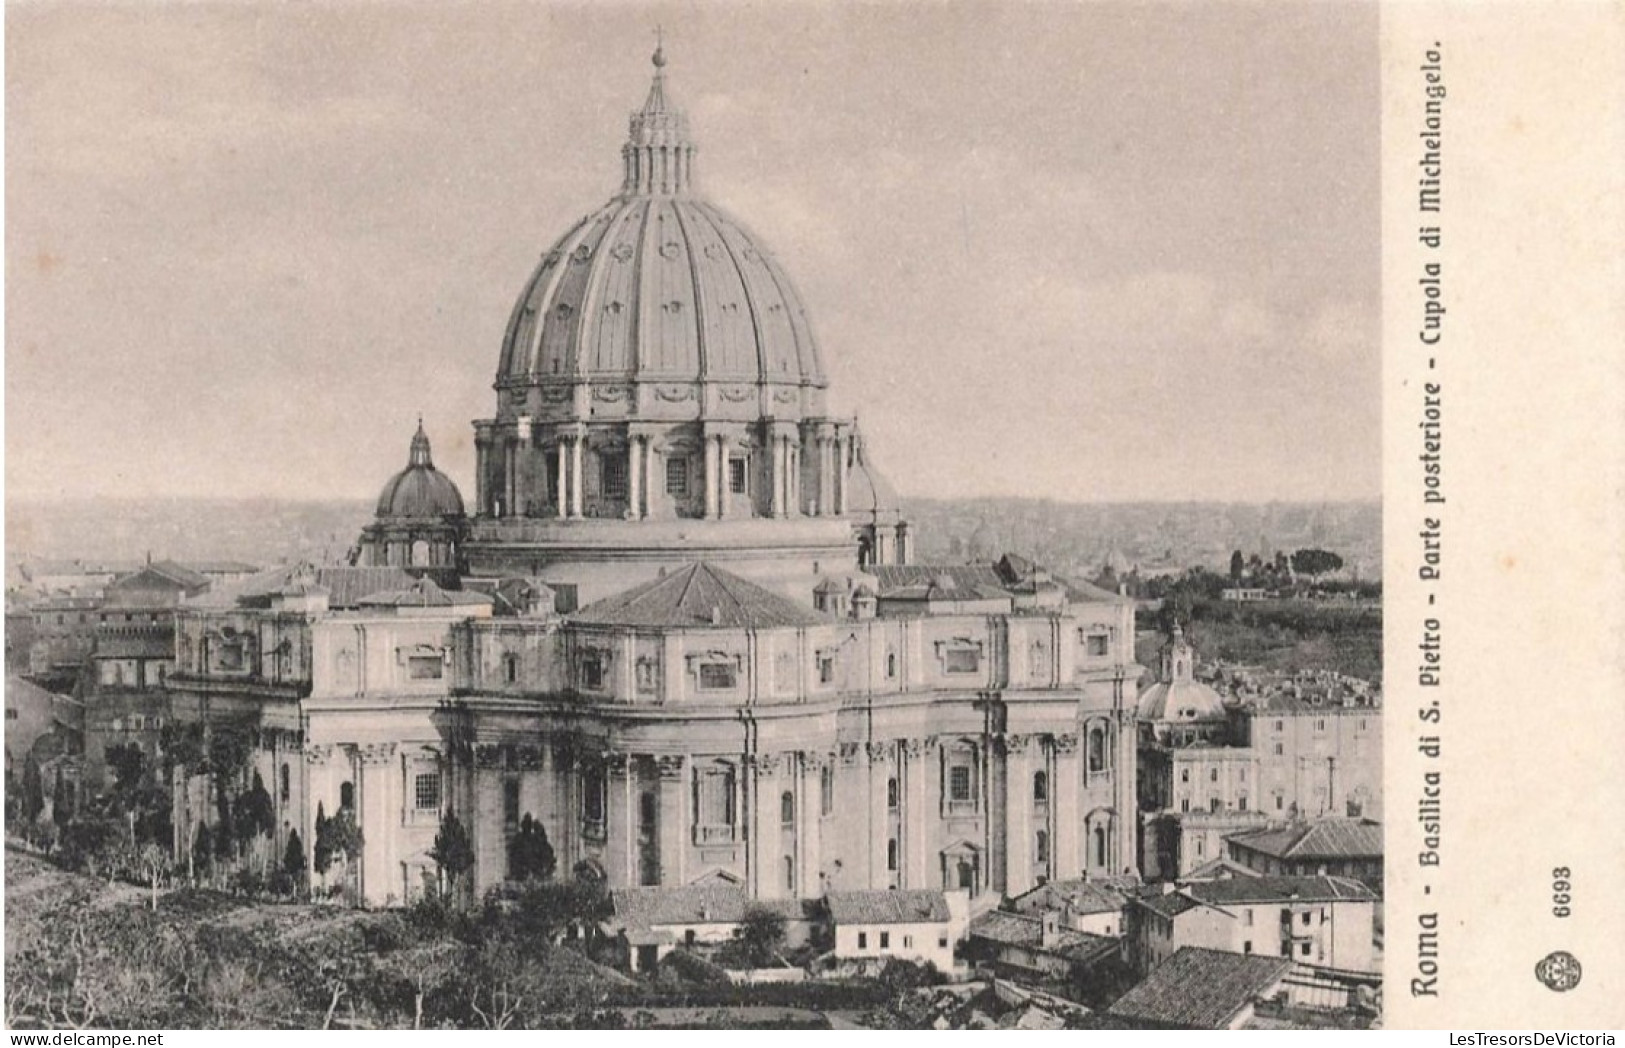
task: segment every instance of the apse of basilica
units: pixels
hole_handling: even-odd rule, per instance
[[[989,565],[936,567],[912,564],[910,530],[853,421],[830,413],[823,360],[805,307],[775,255],[696,189],[696,147],[655,52],[653,83],[621,149],[620,190],[551,245],[523,285],[498,353],[495,414],[474,424],[478,457],[472,503],[437,468],[420,424],[403,471],[388,482],[350,564],[271,572],[181,611],[172,704],[178,719],[247,726],[256,744],[247,770],[267,784],[276,809],[278,849],[295,830],[309,851],[319,814],[349,813],[364,843],[346,873],[368,903],[404,902],[433,880],[432,841],[448,813],[467,827],[476,856],[472,886],[480,892],[508,877],[508,843],[526,816],[542,823],[564,872],[601,878],[612,886],[737,882],[757,897],[808,897],[853,888],[947,888],[975,896],[1020,892],[1045,880],[1137,872],[1134,606],[1126,597],[1057,577],[1014,556]],[[214,816],[204,778],[177,770],[176,847]]]

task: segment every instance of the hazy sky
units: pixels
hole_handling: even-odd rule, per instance
[[[763,236],[795,279],[810,312],[839,408],[858,413],[877,459],[905,495],[1038,495],[1071,500],[1341,498],[1379,493],[1378,5],[738,4],[583,6],[359,3],[6,5],[6,484],[11,499],[110,494],[370,496],[405,462],[416,414],[424,415],[440,463],[473,498],[471,420],[494,413],[493,381],[508,312],[537,259],[568,226],[616,192],[627,116],[646,93],[656,23],[665,26],[670,88],[691,116],[704,192]]]

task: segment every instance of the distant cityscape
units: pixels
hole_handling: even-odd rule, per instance
[[[1107,564],[1120,574],[1138,567],[1141,576],[1177,574],[1196,566],[1223,573],[1234,550],[1268,561],[1277,552],[1308,548],[1328,548],[1343,558],[1348,574],[1361,579],[1381,578],[1381,507],[1378,501],[1233,503],[1066,503],[1032,498],[925,499],[903,499],[906,517],[917,523],[918,558],[926,562],[985,562],[1012,551],[1069,576],[1095,577]],[[29,559],[75,559],[137,563],[148,557],[184,560],[237,559],[260,565],[342,563],[374,507],[367,500],[213,500],[156,498],[151,500],[14,503],[7,506],[7,588],[21,584],[18,568]]]

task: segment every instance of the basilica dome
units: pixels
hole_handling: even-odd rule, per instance
[[[738,390],[768,389],[776,418],[804,415],[802,389],[822,389],[828,384],[802,301],[770,251],[735,219],[694,192],[693,147],[685,115],[669,101],[661,56],[657,51],[654,80],[643,108],[632,115],[623,155],[623,185],[615,198],[577,223],[546,250],[521,293],[506,330],[496,386],[507,393],[513,414],[548,414],[548,404],[564,406],[565,398],[546,394],[587,384],[617,400],[637,398],[639,386],[650,385],[653,399],[681,397],[704,403],[695,386],[725,385],[724,399],[735,399]]]
[[[429,441],[420,421],[418,428],[412,440],[408,466],[387,482],[379,498],[375,516],[381,520],[461,517],[465,510],[460,492],[452,480],[433,466]]]

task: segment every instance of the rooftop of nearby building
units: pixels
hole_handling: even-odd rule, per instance
[[[739,924],[751,910],[765,910],[788,920],[810,920],[815,902],[810,900],[751,900],[742,885],[717,882],[673,887],[634,887],[615,889],[610,892],[613,915],[611,926],[624,933],[630,943],[639,944],[655,941],[675,941],[677,935],[665,929],[706,924]]]
[[[1193,1029],[1225,1029],[1245,1007],[1269,991],[1285,976],[1292,962],[1285,958],[1241,954],[1184,946],[1110,1007],[1106,1014],[1154,1026]]]
[[[882,890],[831,892],[826,897],[826,903],[832,920],[837,924],[864,924],[868,925],[924,923],[944,923],[951,919],[947,900],[940,890]]]
[[[1327,818],[1306,822],[1297,822],[1278,827],[1229,835],[1228,840],[1245,849],[1281,859],[1317,860],[1322,859],[1379,858],[1383,855],[1383,833],[1381,824],[1373,820],[1360,818]]]
[[[1162,916],[1172,918],[1203,905],[1219,908],[1235,905],[1263,905],[1320,902],[1374,902],[1378,896],[1358,880],[1333,876],[1262,876],[1236,877],[1182,883],[1168,892],[1143,897],[1140,904]]]
[[[823,620],[810,609],[731,573],[704,562],[697,562],[589,605],[570,615],[570,621],[581,624],[651,628],[763,628],[812,626]]]
[[[1001,945],[1016,946],[1037,950],[1075,961],[1091,962],[1117,952],[1119,945],[1116,939],[1061,927],[1055,930],[1048,945],[1044,940],[1043,919],[1000,910],[990,910],[972,919],[968,927],[969,937]]]
[[[445,590],[429,578],[420,578],[401,588],[372,593],[357,599],[357,606],[365,608],[433,608],[490,607],[495,599],[488,594],[472,590]]]
[[[334,565],[314,565],[303,563],[272,568],[231,584],[212,587],[208,592],[188,602],[191,607],[226,608],[263,604],[275,596],[282,595],[295,583],[306,582],[328,590],[328,606],[333,609],[356,608],[362,598],[378,593],[409,588],[415,583],[414,577],[398,567],[357,567]]]
[[[1120,911],[1139,886],[1137,879],[1130,877],[1104,880],[1074,879],[1051,881],[1036,887],[1016,897],[1015,902],[1019,904],[1031,904],[1044,909],[1068,908],[1079,915]]]

